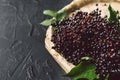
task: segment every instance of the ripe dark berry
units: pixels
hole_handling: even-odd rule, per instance
[[[58,22],[52,25],[54,27],[58,29],[56,30],[55,30],[52,37],[52,41],[55,45],[53,48],[66,58],[66,60],[67,60],[75,65],[77,65],[80,61],[81,57],[85,57],[86,56],[90,57],[94,60],[96,67],[96,73],[98,74],[104,79],[108,73],[112,74],[115,73],[119,73],[120,75],[120,34],[118,31],[118,23],[114,22],[108,22],[107,20],[107,16],[106,16],[102,18],[101,15],[101,10],[97,9],[90,13],[79,11],[71,17],[70,17],[66,19],[61,22]]]

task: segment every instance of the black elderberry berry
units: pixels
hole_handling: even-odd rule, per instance
[[[107,20],[107,16],[106,16],[102,18],[101,15],[101,10],[97,9],[90,13],[79,11],[71,17],[68,18],[60,22],[58,22],[54,24],[51,24],[55,27],[57,27],[57,30],[54,31],[52,38],[52,40],[51,40],[55,45],[53,48],[66,58],[66,60],[74,64],[75,65],[79,64],[81,58],[85,56],[91,57],[93,59],[96,66],[96,73],[99,74],[102,79],[104,79],[108,73],[119,73],[120,75],[120,35],[117,29],[118,29],[118,23],[112,22],[108,22]]]

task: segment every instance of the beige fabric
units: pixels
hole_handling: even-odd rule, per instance
[[[95,3],[104,2],[112,3],[110,2],[119,2],[120,4],[120,0],[73,0],[71,3],[64,7],[69,13],[72,9],[77,9],[91,3]]]

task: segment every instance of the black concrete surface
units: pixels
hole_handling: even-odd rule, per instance
[[[42,27],[44,26],[39,25],[39,23],[48,17],[43,15],[42,12],[42,11],[46,9],[57,10],[61,9],[64,6],[72,1],[73,0],[0,0],[0,80],[70,80],[69,78],[65,78],[61,76],[65,73],[64,72],[53,59],[49,54],[45,48],[44,45],[44,40],[47,27]]]

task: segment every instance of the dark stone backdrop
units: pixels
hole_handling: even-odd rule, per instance
[[[43,15],[42,12],[42,11],[46,9],[57,10],[61,9],[64,6],[72,1],[73,0],[0,0],[0,80],[70,80],[69,78],[65,78],[61,76],[65,73],[64,72],[53,59],[49,54],[45,48],[44,45],[44,40],[47,27],[42,27],[44,26],[39,25],[39,23],[48,17]]]

